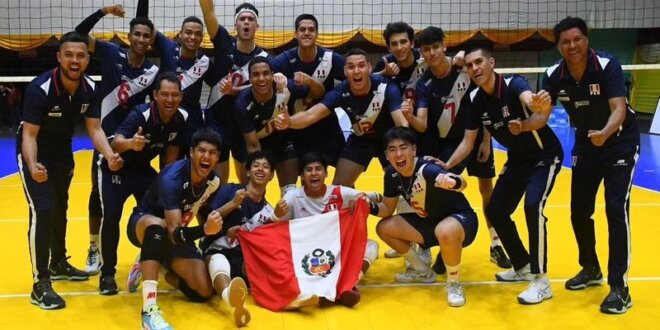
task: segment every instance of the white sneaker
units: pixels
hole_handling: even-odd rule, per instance
[[[100,257],[98,247],[94,247],[90,246],[88,249],[87,257],[86,261],[85,272],[89,274],[90,275],[95,275],[99,273]]]
[[[245,305],[245,300],[248,292],[246,284],[244,280],[240,277],[236,277],[231,280],[228,289],[228,295],[229,304],[233,309],[233,313],[234,321],[237,327],[242,327],[246,325],[250,322],[251,318],[250,312],[248,310]]]
[[[520,294],[519,294],[517,298],[519,303],[525,305],[538,304],[544,300],[552,298],[552,291],[548,281],[535,278],[530,283],[527,289]]]
[[[447,301],[450,306],[455,307],[459,307],[464,305],[466,301],[465,298],[462,285],[457,281],[451,281],[447,283],[445,289],[447,293]]]
[[[426,265],[430,267],[433,261],[430,248],[424,249],[420,246],[417,251],[417,253],[420,258]]]
[[[396,250],[392,249],[388,249],[384,254],[384,257],[387,258],[396,258],[401,257],[401,253],[400,255]]]
[[[436,275],[434,271],[430,268],[426,271],[418,271],[414,269],[410,268],[403,273],[395,274],[394,278],[396,282],[405,283],[436,283]]]
[[[495,276],[497,281],[506,282],[525,282],[533,280],[535,276],[531,272],[529,265],[527,265],[521,269],[517,271],[513,269],[497,273]]]

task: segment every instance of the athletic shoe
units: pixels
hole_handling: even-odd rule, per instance
[[[423,248],[420,246],[417,251],[417,253],[420,258],[426,265],[431,266],[433,259],[431,254],[431,250],[428,248]]]
[[[320,301],[319,297],[316,295],[312,295],[308,297],[297,301],[297,307],[298,309],[307,307],[311,306],[315,306],[319,305],[319,301]]]
[[[139,262],[135,262],[130,270],[127,279],[126,287],[128,292],[132,293],[136,292],[140,285],[142,279],[141,266]]]
[[[155,304],[148,307],[147,311],[142,311],[142,330],[173,330],[174,328],[163,318],[162,313],[157,305]]]
[[[506,271],[500,272],[495,275],[497,281],[506,282],[525,282],[530,281],[534,279],[534,275],[530,272],[529,266],[526,266],[521,269],[516,271],[517,270],[511,269]]]
[[[588,286],[593,286],[601,284],[603,281],[603,276],[601,270],[597,267],[590,266],[582,268],[579,273],[565,283],[565,288],[569,290],[580,290],[585,288]]]
[[[495,264],[499,267],[504,269],[508,269],[512,267],[512,265],[505,252],[502,246],[497,245],[493,247],[490,247],[490,261]]]
[[[102,295],[116,295],[118,292],[118,288],[115,279],[114,275],[102,275],[99,279],[99,293]]]
[[[395,274],[394,278],[396,282],[405,283],[432,283],[436,282],[436,273],[430,268],[426,271],[419,271],[412,269],[408,269],[403,273]]]
[[[517,298],[519,303],[525,305],[538,304],[544,300],[552,298],[552,291],[548,281],[534,278],[530,283],[527,289],[520,294],[519,294]]]
[[[435,263],[433,264],[432,268],[434,272],[438,275],[442,275],[446,274],[446,267],[442,258],[441,252],[439,252],[436,257]]]
[[[65,302],[53,289],[51,283],[49,279],[42,279],[33,284],[33,289],[30,296],[30,302],[35,305],[43,309],[50,310],[56,309],[60,309],[65,307]]]
[[[446,286],[445,289],[447,293],[447,301],[450,306],[455,307],[459,307],[464,305],[466,301],[465,298],[462,285],[457,281],[449,281]]]
[[[237,327],[242,327],[246,325],[250,322],[251,318],[250,312],[248,310],[245,305],[245,300],[248,293],[247,287],[245,281],[240,277],[236,277],[231,280],[228,289],[227,297],[228,295],[229,304],[233,309],[233,313],[234,321]]]
[[[356,305],[360,300],[361,296],[357,288],[355,286],[353,289],[344,292],[338,297],[337,302],[338,303],[345,306],[350,308]]]
[[[631,298],[628,287],[621,287],[611,286],[609,293],[600,306],[600,312],[608,314],[624,314],[627,310],[633,306]]]
[[[401,253],[400,255],[396,250],[392,249],[388,249],[384,254],[384,257],[387,258],[396,258],[401,257]]]
[[[100,256],[98,248],[90,246],[88,250],[86,261],[85,270],[89,275],[95,275],[99,273],[100,260]]]
[[[71,257],[67,257],[54,264],[51,263],[50,268],[49,266],[50,278],[53,280],[61,280],[80,281],[89,280],[89,274],[72,266],[67,260]]]

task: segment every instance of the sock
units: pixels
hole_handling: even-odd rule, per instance
[[[143,280],[142,283],[143,305],[143,311],[147,311],[150,306],[156,305],[157,291],[157,286],[158,282],[153,280]]]
[[[454,281],[458,282],[459,280],[459,274],[460,262],[458,265],[452,266],[445,264],[445,266],[447,270],[447,282],[451,282]]]
[[[408,251],[401,255],[410,263],[410,264],[413,269],[417,271],[424,272],[428,271],[429,269],[428,265],[422,261],[415,250],[409,247]]]
[[[500,246],[501,246],[501,242],[494,228],[490,226],[489,231],[489,232],[491,240],[491,247]]]
[[[97,249],[97,243],[99,240],[99,234],[90,234],[90,247],[93,250]]]
[[[221,296],[223,301],[229,305],[229,287],[223,288]]]
[[[549,280],[547,276],[547,274],[543,273],[539,273],[541,274],[536,274],[535,277],[536,280],[545,284],[549,284]]]

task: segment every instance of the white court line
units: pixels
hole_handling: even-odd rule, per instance
[[[393,283],[389,284],[377,284],[357,285],[358,288],[371,288],[376,289],[391,288],[422,287],[435,286],[440,287],[445,286],[445,283]],[[510,282],[488,281],[460,281],[465,286],[490,285],[501,285],[526,284],[526,282]],[[57,292],[61,296],[102,296],[96,291],[82,291],[80,292]],[[651,277],[632,277],[628,278],[628,282],[656,282],[660,281],[660,277],[653,276]],[[0,294],[0,299],[25,298],[31,297],[29,293],[27,294]],[[132,295],[139,296],[140,292],[130,293],[126,291],[119,291],[119,295]],[[553,279],[549,282],[556,283],[564,283],[569,279]],[[170,290],[158,290],[159,293],[172,293],[179,290],[172,289]]]

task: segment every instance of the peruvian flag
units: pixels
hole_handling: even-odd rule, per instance
[[[367,233],[366,224],[369,209],[365,201],[359,200],[352,214],[347,208],[315,216],[261,226],[251,232],[239,231],[239,237],[253,297],[258,304],[272,311],[281,310],[301,295],[307,297],[313,295],[333,301],[344,292],[350,290],[356,285],[361,268],[366,246]]]

